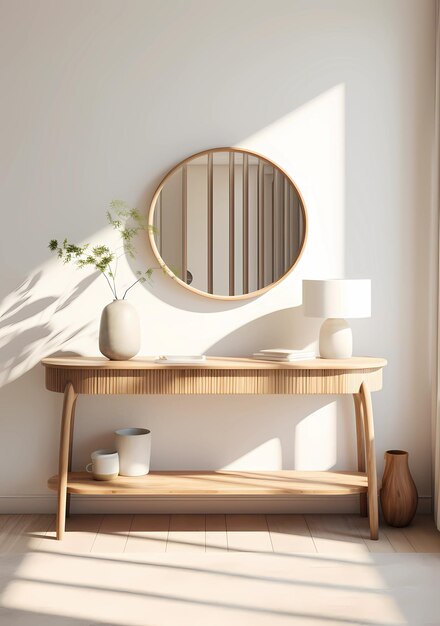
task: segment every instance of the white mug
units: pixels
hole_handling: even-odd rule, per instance
[[[117,477],[119,473],[119,456],[116,450],[101,449],[92,452],[91,457],[92,461],[86,467],[86,471],[92,473],[94,480],[111,480]]]
[[[120,475],[125,476],[140,476],[148,474],[149,470],[151,449],[151,434],[148,429],[140,428],[123,428],[115,431],[116,447],[119,453],[120,469]]]

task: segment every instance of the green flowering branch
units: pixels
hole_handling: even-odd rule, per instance
[[[135,259],[135,249],[133,240],[140,231],[155,231],[154,227],[150,226],[136,208],[131,208],[124,202],[120,200],[113,200],[106,214],[107,223],[120,233],[123,244],[114,250],[105,245],[96,245],[92,247],[90,242],[81,246],[71,243],[66,239],[60,242],[55,239],[50,240],[48,247],[64,264],[73,263],[77,268],[92,267],[103,275],[107,282],[114,298],[118,300],[116,281],[118,261],[121,256],[127,255],[131,258]],[[138,283],[143,283],[152,278],[154,268],[148,268],[145,272],[136,271],[137,279],[125,290],[122,300],[126,297],[128,291]],[[122,248],[124,253],[117,254]]]

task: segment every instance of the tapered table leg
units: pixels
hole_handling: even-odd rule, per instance
[[[73,405],[71,419],[70,432],[68,465],[68,473],[72,471],[72,461],[73,443],[73,439],[75,418],[77,398],[76,396]],[[67,492],[66,503],[66,517],[70,517],[71,494]]]
[[[60,436],[59,462],[58,483],[58,495],[57,516],[56,529],[57,539],[60,540],[64,537],[67,496],[67,486],[70,444],[71,424],[77,395],[73,386],[70,382],[65,386],[62,418]]]
[[[366,382],[363,382],[360,389],[364,425],[368,487],[368,507],[370,531],[370,538],[374,540],[378,540],[378,496],[377,485],[376,462],[375,452],[374,431],[373,415],[370,391]]]
[[[360,394],[353,394],[354,404],[355,408],[356,424],[357,455],[358,471],[365,472],[365,455],[364,432],[362,409],[362,403]],[[360,514],[363,518],[367,516],[367,493],[360,493]]]

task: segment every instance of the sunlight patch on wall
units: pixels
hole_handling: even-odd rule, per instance
[[[305,253],[306,262],[301,264],[302,273],[310,277],[344,276],[344,255],[345,165],[345,84],[339,84],[323,93],[261,130],[240,142],[240,146],[264,154],[282,166],[293,179],[304,197],[309,217],[309,237]],[[300,304],[300,290],[295,289],[295,304]]]
[[[268,440],[262,444],[228,464],[221,468],[225,470],[241,470],[246,471],[253,467],[262,470],[282,470],[282,452],[280,439],[277,437]]]

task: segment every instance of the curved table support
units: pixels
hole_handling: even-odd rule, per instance
[[[68,382],[65,387],[60,437],[58,498],[56,530],[58,540],[63,539],[65,528],[65,521],[67,501],[67,484],[69,464],[69,454],[71,458],[71,431],[73,427],[73,417],[77,395],[75,391],[72,383]]]
[[[378,540],[378,495],[375,452],[374,431],[373,417],[371,397],[368,385],[365,381],[361,384],[360,393],[363,415],[365,438],[366,459],[368,484],[368,507],[370,531],[370,538],[374,540]]]
[[[74,429],[76,407],[77,399],[76,395],[72,408],[71,421],[69,437],[69,444],[68,467],[68,472],[69,474],[72,470],[73,441]],[[66,516],[70,517],[71,494],[67,492],[66,507]]]
[[[355,408],[356,424],[357,455],[358,471],[365,472],[365,451],[364,430],[362,410],[362,403],[360,394],[353,394],[354,404]],[[360,496],[360,515],[363,517],[367,517],[367,495],[363,492]]]

